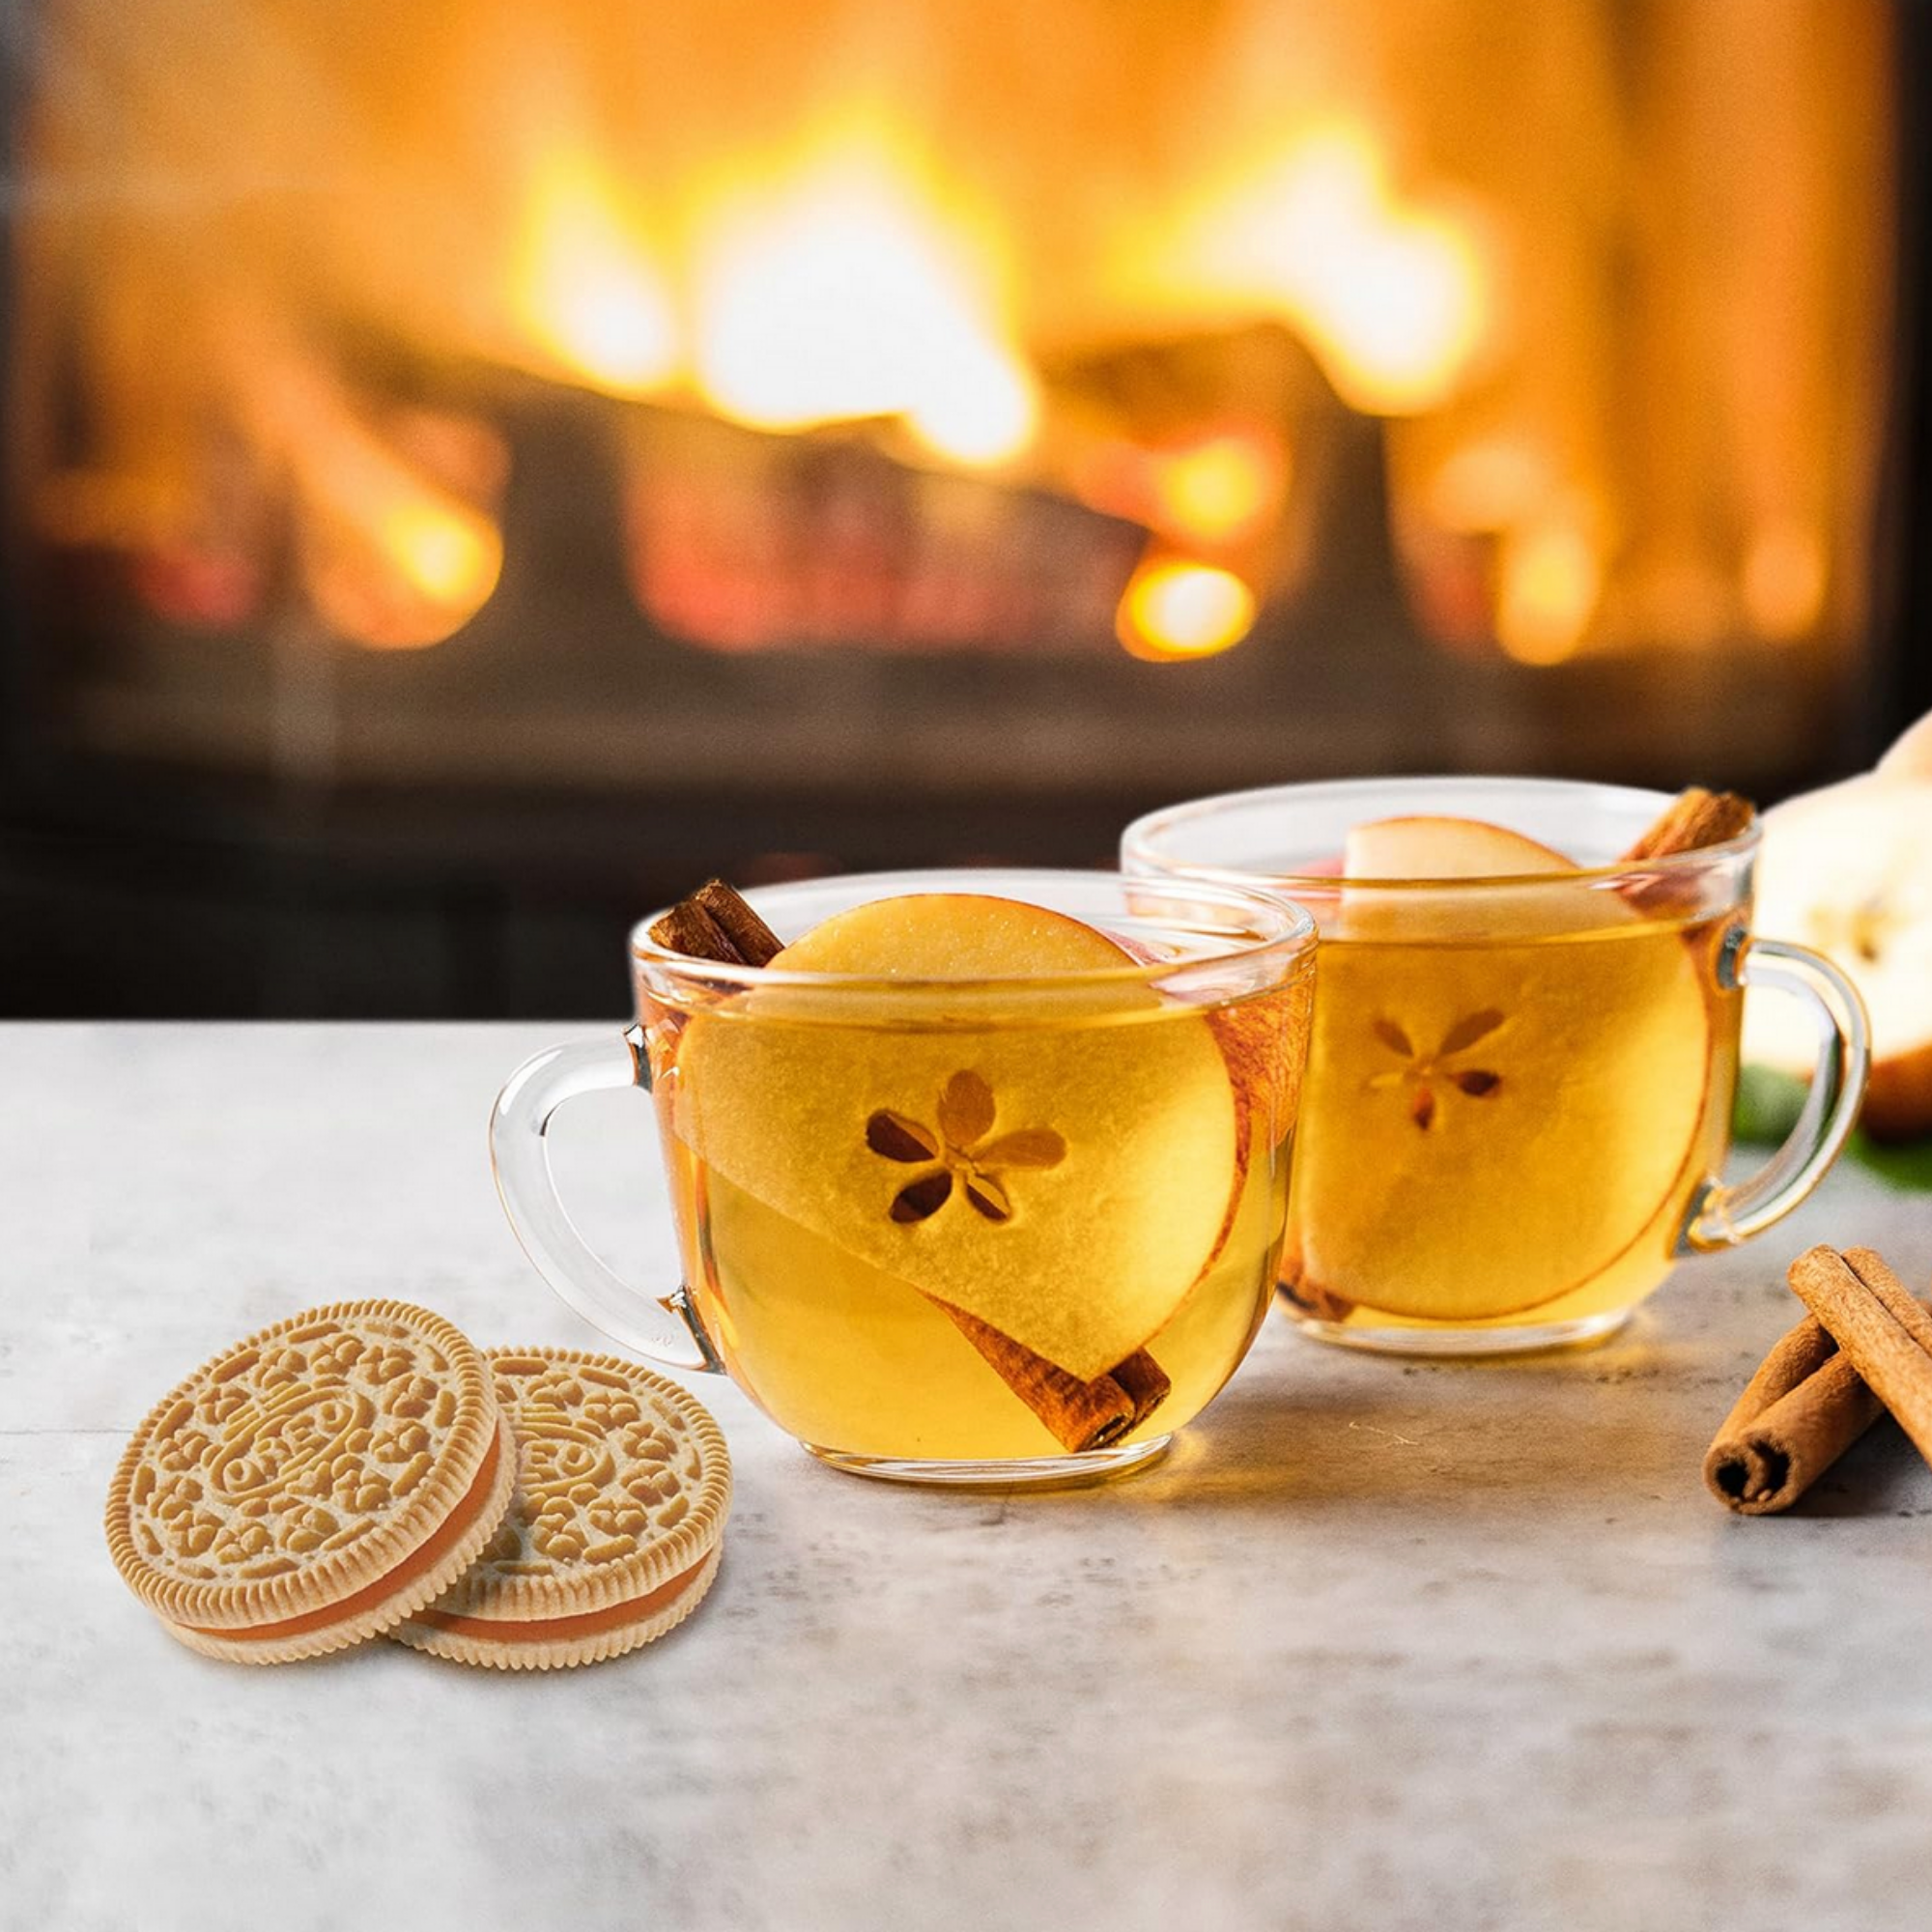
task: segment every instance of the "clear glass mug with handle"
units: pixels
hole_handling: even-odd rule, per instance
[[[700,960],[659,946],[642,921],[630,941],[639,1020],[619,1039],[547,1050],[510,1076],[492,1118],[492,1152],[505,1212],[538,1270],[573,1308],[629,1349],[677,1368],[726,1371],[772,1418],[823,1459],[855,1471],[926,1481],[1057,1482],[1109,1474],[1153,1458],[1232,1375],[1259,1329],[1277,1277],[1314,975],[1314,923],[1301,910],[1255,890],[1136,883],[1107,873],[971,871],[829,879],[753,892],[749,902],[787,944],[810,932],[814,949],[761,967]],[[583,1243],[553,1187],[544,1135],[557,1109],[578,1094],[635,1085],[652,1092],[680,1242],[683,1283],[670,1294],[627,1285]],[[878,933],[894,936],[882,970]]]
[[[1853,1127],[1868,1071],[1866,1021],[1855,988],[1829,961],[1804,949],[1749,933],[1757,826],[1719,845],[1634,864],[1621,860],[1671,801],[1649,791],[1542,780],[1419,779],[1289,785],[1199,800],[1143,816],[1122,835],[1122,866],[1168,878],[1271,886],[1309,907],[1321,930],[1321,967],[1282,1287],[1292,1314],[1325,1340],[1397,1353],[1492,1353],[1598,1340],[1618,1328],[1682,1257],[1739,1244],[1791,1212],[1815,1187]],[[1804,1116],[1767,1166],[1734,1186],[1724,1181],[1744,986],[1771,988],[1808,1004],[1819,1027],[1818,1064]],[[1473,821],[1492,853],[1438,847],[1483,876],[1343,877],[1342,854],[1363,826],[1406,828],[1396,849],[1417,853]]]

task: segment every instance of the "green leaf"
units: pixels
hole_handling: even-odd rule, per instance
[[[1855,1133],[1849,1145],[1849,1155],[1895,1188],[1908,1191],[1932,1192],[1932,1139],[1903,1144],[1874,1142],[1861,1131]]]
[[[1805,1083],[1788,1074],[1752,1064],[1740,1068],[1736,1094],[1733,1123],[1734,1138],[1745,1143],[1775,1145],[1784,1139],[1798,1121],[1806,1095]]]
[[[1746,1065],[1740,1070],[1733,1122],[1734,1136],[1739,1142],[1772,1146],[1784,1139],[1796,1123],[1807,1094],[1804,1081],[1761,1065]],[[1932,1192],[1932,1139],[1903,1144],[1875,1142],[1861,1129],[1848,1141],[1845,1158],[1858,1163],[1890,1185],[1901,1190]]]

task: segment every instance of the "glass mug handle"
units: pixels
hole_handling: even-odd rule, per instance
[[[1818,1056],[1803,1111],[1784,1142],[1759,1171],[1734,1187],[1712,1181],[1695,1203],[1679,1241],[1679,1253],[1710,1252],[1741,1244],[1784,1217],[1811,1194],[1842,1148],[1855,1123],[1864,1094],[1869,1067],[1868,1027],[1862,1002],[1854,985],[1836,966],[1810,950],[1775,939],[1749,937],[1741,926],[1727,935],[1719,962],[1719,984],[1775,990],[1809,1002],[1818,1024]]]
[[[630,1287],[602,1261],[582,1238],[557,1194],[546,1139],[551,1122],[561,1105],[587,1093],[650,1086],[649,1063],[641,1027],[633,1024],[617,1041],[582,1042],[545,1049],[525,1062],[509,1076],[493,1106],[490,1144],[497,1188],[511,1228],[539,1274],[575,1312],[624,1346],[652,1360],[685,1371],[722,1372],[723,1367],[692,1313],[684,1287],[662,1300]]]

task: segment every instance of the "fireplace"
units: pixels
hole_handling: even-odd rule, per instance
[[[1573,0],[1505,10],[1459,0],[1053,0],[1053,5],[486,7],[36,0],[11,84],[6,529],[12,654],[0,956],[26,1010],[592,1012],[619,1004],[622,922],[714,868],[747,879],[928,860],[1100,861],[1134,810],[1192,791],[1357,770],[1513,769],[1668,781],[1700,775],[1770,795],[1845,763],[1884,684],[1911,682],[1880,535],[1913,514],[1915,98],[1923,30],[1880,0]],[[130,921],[169,936],[140,976],[105,957]]]

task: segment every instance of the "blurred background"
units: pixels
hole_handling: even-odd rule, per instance
[[[740,882],[924,862],[1105,863],[1128,815],[1180,796],[1304,776],[1472,769],[1734,785],[1766,801],[1856,767],[1932,699],[1927,296],[1932,8],[1889,0],[682,0],[649,8],[497,0],[17,0],[4,13],[0,650],[0,1011],[52,1015],[613,1015],[628,1008],[621,942],[629,922],[715,871]]]

